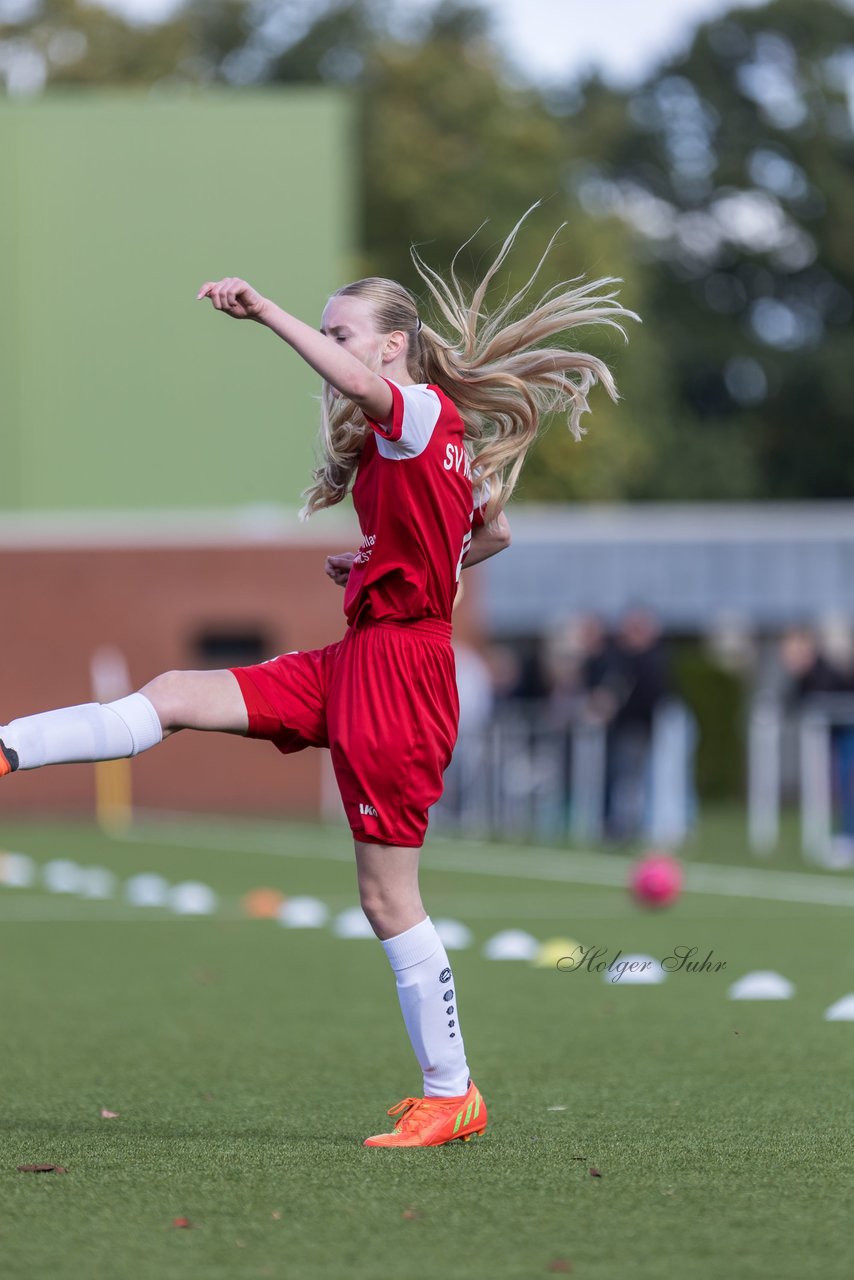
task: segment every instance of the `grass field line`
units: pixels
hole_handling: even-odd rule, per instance
[[[624,888],[634,858],[616,854],[574,850],[551,850],[530,846],[505,847],[468,840],[456,842],[443,837],[429,842],[424,857],[424,869],[474,875],[595,885]],[[317,859],[350,862],[354,856],[344,829],[292,827],[272,822],[259,829],[257,821],[243,825],[232,819],[218,821],[215,827],[190,816],[183,821],[170,820],[145,823],[119,837],[131,843],[147,843],[228,853],[260,853],[283,858]],[[686,863],[685,888],[692,893],[838,907],[854,907],[854,884],[827,874],[725,866],[706,863]],[[309,853],[300,844],[300,832],[312,830],[313,847]],[[318,836],[329,836],[329,845],[322,844]]]
[[[176,920],[197,919],[207,919],[211,917],[180,917],[173,914],[148,914],[138,909],[135,914],[128,913],[108,912],[86,913],[82,910],[74,911],[74,904],[70,904],[61,911],[55,911],[43,904],[38,907],[23,904],[18,900],[12,900],[12,911],[0,909],[0,923],[5,924],[22,923],[26,924],[55,923],[123,923],[145,921],[150,923],[155,920],[168,923]]]
[[[211,919],[211,915],[180,914],[161,907],[142,907],[101,900],[81,900],[72,895],[56,895],[43,892],[25,893],[13,888],[0,894],[0,923],[104,923],[189,921]],[[243,919],[243,914],[236,904],[220,905],[215,914],[218,918]]]

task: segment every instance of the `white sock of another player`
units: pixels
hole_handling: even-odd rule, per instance
[[[382,943],[395,974],[400,1005],[413,1048],[423,1072],[425,1096],[458,1097],[467,1093],[469,1075],[459,1023],[453,977],[447,954],[431,920],[427,917],[412,928]]]
[[[14,720],[0,728],[0,737],[8,748],[17,753],[19,770],[28,770],[51,764],[106,760],[134,756],[162,741],[162,727],[154,706],[142,693],[135,694],[107,704],[92,703],[53,710]]]

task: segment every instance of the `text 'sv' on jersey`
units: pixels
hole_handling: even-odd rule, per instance
[[[453,401],[435,385],[419,384],[403,386],[386,379],[392,394],[391,419],[384,424],[365,417],[372,431],[363,448],[353,489],[353,500],[362,533],[362,542],[348,578],[344,607],[349,624],[356,625],[364,619],[406,621],[432,616],[450,623],[459,572],[470,544],[475,516],[471,460],[466,444],[464,423]]]

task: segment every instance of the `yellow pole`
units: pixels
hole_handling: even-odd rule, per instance
[[[132,825],[133,813],[131,760],[126,758],[95,763],[95,811],[97,824],[108,833],[124,833]],[[126,696],[132,691],[130,676],[124,655],[114,646],[104,646],[93,653],[90,665],[92,688],[97,702],[108,702]]]
[[[95,762],[96,820],[102,829],[111,833],[122,833],[127,831],[132,823],[132,787],[131,764],[129,759]]]

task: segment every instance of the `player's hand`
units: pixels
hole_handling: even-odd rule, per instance
[[[235,277],[227,277],[217,282],[206,282],[197,293],[197,301],[209,296],[214,307],[237,319],[259,319],[267,302],[265,298],[243,279]]]
[[[325,570],[326,574],[338,585],[344,587],[347,583],[352,565],[357,553],[348,552],[326,557]]]

